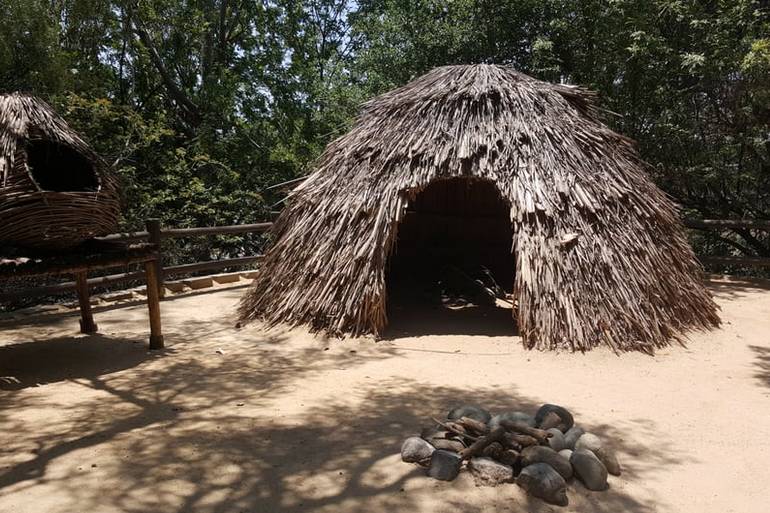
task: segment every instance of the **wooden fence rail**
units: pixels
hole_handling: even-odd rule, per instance
[[[163,228],[157,219],[148,219],[145,231],[117,233],[98,238],[99,240],[121,242],[152,242],[161,247],[162,241],[166,239],[201,236],[252,233],[262,233],[270,229],[272,222],[239,225],[183,228]],[[159,255],[156,272],[161,295],[166,277],[176,275],[250,265],[261,260],[262,256],[258,255],[190,263],[163,267],[163,253],[161,248]],[[703,230],[738,228],[770,231],[770,220],[711,220],[687,219],[682,222],[689,228]],[[0,301],[6,301],[32,297],[65,293],[74,290],[76,286],[75,281],[0,293]],[[705,264],[759,267],[770,267],[770,258],[760,257],[726,257],[704,256],[699,259]],[[111,285],[117,283],[142,279],[144,272],[127,272],[87,279],[89,287]]]
[[[770,232],[770,220],[731,220],[695,219],[686,219],[682,221],[686,227],[699,230],[740,229],[744,229],[761,230]],[[770,268],[770,258],[749,256],[743,257],[723,256],[704,256],[699,258],[702,264],[721,265],[732,265],[746,267],[765,267]]]
[[[687,227],[697,229],[739,228],[750,229],[754,229],[770,231],[770,220],[715,220],[705,219],[701,220],[691,219],[684,219],[683,224]]]
[[[149,219],[146,223],[147,231],[116,233],[97,238],[102,241],[131,243],[136,242],[149,242],[157,244],[161,249],[158,255],[156,273],[158,279],[159,291],[163,295],[165,278],[169,276],[236,267],[241,267],[255,263],[262,259],[262,255],[257,255],[198,262],[164,267],[161,242],[166,239],[212,235],[255,233],[263,233],[273,226],[271,222],[251,224],[189,228],[175,228],[163,229],[157,219]],[[10,292],[0,292],[0,301],[9,301],[25,298],[66,293],[75,290],[76,282],[72,281],[23,289]],[[106,286],[123,282],[143,279],[145,273],[138,271],[121,273],[88,279],[87,282],[90,287]]]

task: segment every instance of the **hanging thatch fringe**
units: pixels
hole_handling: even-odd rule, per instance
[[[15,93],[0,96],[0,246],[15,246],[28,248],[53,249],[67,248],[94,236],[110,233],[116,230],[119,212],[119,200],[116,178],[108,170],[102,159],[41,99],[23,94]],[[35,178],[30,150],[35,145],[41,146],[49,179],[56,183],[58,190],[52,190]],[[84,180],[91,182],[85,186],[81,183],[73,184],[73,191],[67,188],[69,179],[75,182]],[[75,177],[79,173],[86,176]]]
[[[680,338],[686,329],[712,327],[719,323],[716,306],[700,280],[701,271],[681,227],[675,205],[651,182],[630,140],[602,125],[592,92],[579,88],[542,82],[505,67],[486,65],[441,67],[403,87],[368,102],[352,131],[331,143],[320,158],[314,173],[292,193],[288,205],[274,226],[275,241],[256,280],[239,307],[242,320],[261,318],[269,322],[306,323],[330,333],[380,334],[387,322],[385,272],[404,208],[417,193],[437,178],[466,175],[493,181],[511,207],[516,263],[515,294],[519,302],[518,325],[527,348],[585,350],[604,343],[616,350],[638,350],[650,352]]]

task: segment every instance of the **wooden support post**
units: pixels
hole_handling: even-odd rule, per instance
[[[154,263],[155,269],[155,275],[157,278],[157,289],[160,298],[164,297],[165,290],[164,287],[164,274],[162,258],[162,249],[161,245],[162,241],[160,220],[155,218],[146,220],[146,229],[148,233],[148,242],[156,245],[158,249],[157,257]]]
[[[79,304],[81,316],[80,325],[81,332],[89,334],[97,332],[97,326],[94,321],[90,301],[89,287],[87,281],[87,271],[81,271],[76,273],[76,288]]]
[[[160,299],[158,289],[158,281],[156,273],[156,261],[149,261],[145,263],[146,281],[147,296],[151,333],[149,341],[149,350],[164,349],[164,343],[161,326],[160,303]]]

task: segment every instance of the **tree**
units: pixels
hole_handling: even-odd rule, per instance
[[[770,217],[770,129],[770,14],[765,0],[357,0],[6,0],[0,8],[0,90],[28,90],[52,100],[114,162],[127,185],[126,227],[138,227],[146,215],[164,214],[173,224],[258,221],[282,198],[265,187],[307,173],[310,164],[328,142],[347,128],[362,101],[408,81],[437,65],[486,62],[509,65],[543,80],[580,84],[599,91],[610,125],[636,139],[656,181],[683,206],[686,214],[702,217]],[[770,251],[767,234],[742,230],[731,230],[695,241],[702,250],[767,255]]]

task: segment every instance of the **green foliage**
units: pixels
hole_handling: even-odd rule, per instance
[[[355,62],[376,94],[438,65],[472,62],[510,63],[524,72],[546,80],[580,84],[601,92],[603,106],[621,116],[609,116],[607,121],[620,131],[636,139],[643,157],[651,164],[652,177],[694,217],[770,219],[770,64],[770,15],[766,2],[751,0],[696,2],[673,0],[501,0],[493,2],[459,0],[406,2],[395,0],[362,0],[353,28],[361,32],[365,41]],[[717,252],[736,251],[770,256],[770,241],[765,234],[742,230],[714,235],[702,248]]]
[[[233,167],[233,163],[220,160],[214,154],[226,155],[231,141],[224,137],[215,144],[205,145],[200,138],[189,140],[177,133],[162,114],[151,118],[137,114],[133,109],[115,104],[107,99],[89,99],[73,94],[68,94],[55,99],[59,111],[92,142],[97,151],[104,156],[117,172],[123,186],[125,211],[124,228],[128,230],[141,230],[147,218],[159,218],[163,225],[179,227],[204,226],[251,222],[267,218],[266,205],[253,184],[249,184]],[[208,259],[214,248],[205,244],[186,247],[183,243],[177,250],[181,259],[193,251],[199,258]],[[254,251],[254,247],[240,247],[241,239],[233,239],[223,248],[224,254]]]
[[[486,62],[509,64],[541,79],[579,84],[598,90],[613,127],[636,139],[656,181],[694,216],[770,218],[770,16],[763,0],[453,0],[189,0],[5,0],[0,8],[0,90],[24,89],[49,98],[116,168],[125,185],[125,228],[139,228],[147,217],[160,217],[167,225],[184,226],[264,221],[282,196],[265,188],[303,174],[324,146],[349,126],[361,102],[439,65]],[[760,232],[725,232],[696,242],[709,251],[770,255],[770,243]],[[260,241],[216,240],[226,254],[248,253]],[[197,252],[211,256],[219,251],[212,245],[179,247],[180,257]]]
[[[67,61],[63,52],[58,45],[58,35],[52,14],[48,12],[45,0],[4,0],[0,5],[0,91],[12,91],[16,90],[33,91],[43,94],[60,89],[68,83]]]

